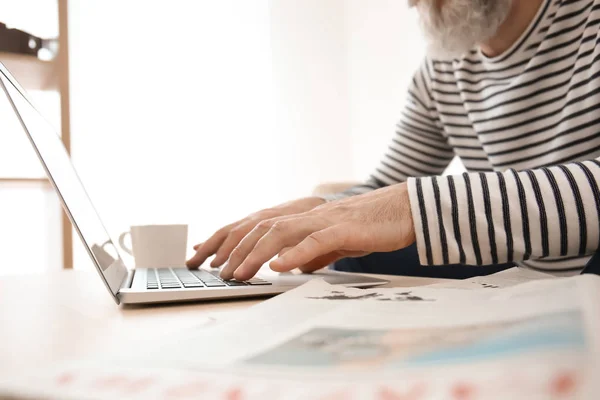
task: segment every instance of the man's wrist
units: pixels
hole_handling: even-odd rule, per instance
[[[404,209],[406,214],[403,216],[403,220],[407,229],[409,229],[407,236],[409,239],[411,245],[416,242],[416,235],[412,209],[408,182],[400,184],[403,186],[403,190],[401,192],[401,204],[405,205]]]

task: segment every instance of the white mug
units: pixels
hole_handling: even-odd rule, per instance
[[[187,246],[188,229],[188,225],[145,225],[143,226],[132,226],[129,231],[121,234],[119,238],[119,245],[126,252],[134,257],[136,268],[157,268],[180,267],[185,266]],[[131,248],[126,245],[125,241],[128,236],[131,236]]]

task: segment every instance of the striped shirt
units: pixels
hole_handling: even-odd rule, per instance
[[[476,49],[457,60],[445,61],[426,59],[415,75],[409,90],[407,103],[391,143],[379,166],[365,184],[353,188],[337,197],[358,194],[401,182],[407,181],[420,258],[422,265],[466,264],[485,265],[512,262],[525,267],[566,274],[581,270],[600,244],[600,60],[600,0],[545,0],[529,27],[511,48],[498,57],[489,58]],[[459,176],[439,177],[455,155],[461,158],[468,172]]]

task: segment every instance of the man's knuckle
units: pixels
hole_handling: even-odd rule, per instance
[[[280,233],[284,232],[288,230],[289,224],[285,221],[278,221],[274,223],[273,222],[271,229],[274,233]]]
[[[243,228],[241,226],[237,226],[230,231],[228,236],[233,238],[237,239],[241,238],[245,236],[245,232]]]
[[[320,232],[316,232],[311,234],[306,238],[315,245],[320,246],[324,245],[325,242],[323,236]]]
[[[256,227],[258,230],[263,231],[269,230],[272,226],[274,222],[272,220],[268,219],[267,219],[259,222]]]
[[[347,204],[342,202],[335,205],[333,208],[334,211],[342,213],[346,213],[350,211],[351,211],[352,208],[348,205]]]
[[[257,223],[264,219],[262,212],[258,212],[251,215],[247,218],[248,221]]]

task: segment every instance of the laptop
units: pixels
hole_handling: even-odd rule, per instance
[[[112,241],[83,186],[59,137],[36,109],[26,93],[2,63],[0,63],[0,85],[43,166],[75,230],[79,236],[103,282],[117,304],[134,304],[174,302],[245,297],[268,296],[278,294],[294,288],[314,278],[321,278],[332,284],[354,287],[370,287],[384,284],[388,281],[360,275],[329,271],[312,274],[287,273],[279,274],[263,267],[255,278],[245,282],[235,281],[225,281],[220,278],[218,269],[202,268],[191,271],[184,267],[144,268],[128,269],[123,261],[118,247],[113,245]]]

